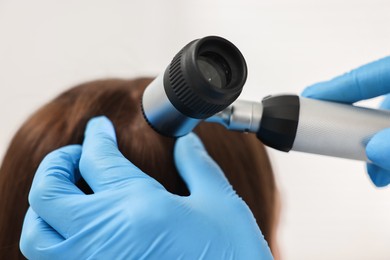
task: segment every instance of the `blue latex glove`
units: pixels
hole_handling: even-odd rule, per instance
[[[352,103],[390,93],[390,56],[368,64],[358,68],[350,72],[326,82],[321,82],[306,88],[302,94],[303,96],[311,98],[334,101],[348,103]],[[367,170],[370,177],[374,184],[379,187],[385,186],[390,183],[390,129],[384,129],[373,136],[366,146],[366,155],[373,164],[367,164]],[[384,109],[390,109],[390,98],[387,96],[380,107]]]
[[[167,192],[161,184],[147,175],[126,159],[118,150],[113,126],[106,117],[91,119],[87,127],[83,146],[74,145],[61,148],[49,154],[42,162],[35,176],[29,196],[30,208],[26,215],[20,242],[21,252],[30,259],[195,259],[273,259],[270,250],[249,208],[235,192],[216,163],[208,155],[199,139],[193,133],[176,141],[174,156],[178,170],[189,188],[191,195],[187,197],[179,196]],[[86,195],[73,184],[79,177],[79,172],[94,191],[93,195]]]

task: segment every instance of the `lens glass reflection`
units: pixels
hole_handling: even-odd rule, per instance
[[[201,54],[198,58],[197,63],[199,68],[202,75],[209,83],[215,87],[220,88],[226,88],[230,82],[231,78],[231,70],[226,61],[219,55],[214,53],[209,52]]]

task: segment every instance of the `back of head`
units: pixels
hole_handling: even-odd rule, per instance
[[[176,171],[173,161],[173,148],[175,140],[160,135],[153,131],[143,118],[140,102],[143,91],[152,79],[123,80],[117,79],[94,81],[77,86],[65,92],[41,108],[26,121],[15,135],[5,155],[0,171],[0,259],[24,258],[19,252],[18,245],[24,215],[28,207],[28,194],[34,174],[40,162],[46,154],[55,149],[68,144],[81,144],[83,140],[83,135],[86,124],[90,118],[100,115],[106,115],[113,123],[116,130],[119,148],[126,157],[142,170],[159,181],[168,191],[180,195],[188,195],[188,190]],[[202,140],[209,153],[220,166],[238,194],[243,198],[252,211],[267,241],[273,241],[275,213],[276,188],[269,160],[264,148],[253,135],[229,132],[220,126],[206,123],[202,123],[194,130]],[[78,184],[86,193],[91,192],[88,186],[82,182]]]

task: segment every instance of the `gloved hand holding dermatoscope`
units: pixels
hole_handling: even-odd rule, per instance
[[[231,130],[256,133],[258,138],[266,145],[282,151],[294,150],[298,151],[359,160],[368,161],[365,150],[366,144],[374,134],[385,128],[390,127],[390,111],[370,109],[332,102],[314,100],[291,95],[268,96],[260,102],[255,102],[235,100],[239,95],[245,82],[247,73],[245,60],[240,52],[233,44],[222,38],[211,36],[194,41],[185,46],[175,57],[165,71],[149,85],[145,91],[142,102],[145,119],[157,131],[168,136],[177,137],[187,134],[202,120],[219,123]]]

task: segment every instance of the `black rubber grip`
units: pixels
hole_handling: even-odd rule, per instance
[[[263,108],[263,112],[260,124],[259,130],[256,135],[264,144],[275,149],[286,152],[290,151],[293,146],[296,135],[299,119],[299,114],[300,106],[299,97],[296,95],[279,95],[277,96],[268,96],[262,100]]]
[[[175,56],[164,74],[164,88],[167,96],[175,108],[186,116],[201,119],[207,118],[224,109],[237,99],[241,92],[247,76],[247,69],[245,61],[240,51],[231,43],[225,39],[215,36],[209,36],[193,41],[188,44]],[[231,78],[223,87],[219,88],[214,86],[204,78],[197,62],[202,55],[212,55],[220,57],[227,64]]]

